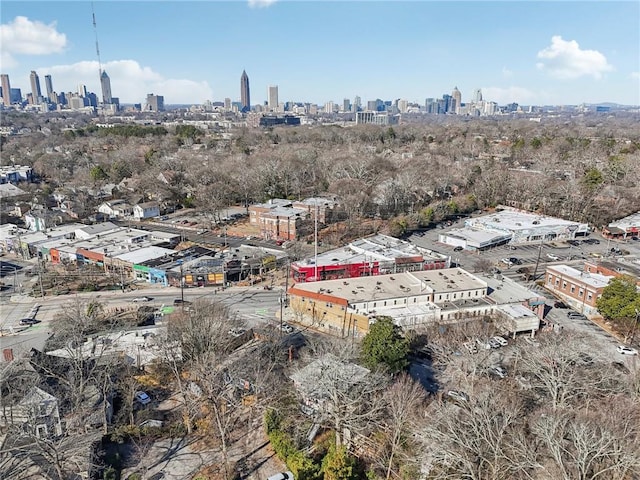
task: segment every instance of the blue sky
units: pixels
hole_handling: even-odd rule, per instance
[[[124,103],[143,102],[147,93],[163,95],[167,104],[240,99],[240,75],[245,68],[250,79],[252,104],[265,102],[268,85],[279,85],[279,101],[336,102],[359,95],[363,100],[402,98],[423,104],[426,97],[440,97],[457,86],[462,92],[462,102],[469,101],[475,88],[482,88],[484,98],[503,104],[514,101],[524,105],[596,103],[607,101],[640,106],[640,1],[613,2],[431,1],[324,1],[242,0],[225,2],[125,1],[94,1],[102,65],[111,78],[113,94]],[[80,82],[99,94],[98,67],[90,1],[59,2],[1,1],[0,70],[10,75],[11,85],[29,92],[29,71],[37,70],[44,90],[44,75],[52,74],[54,91],[75,91]]]

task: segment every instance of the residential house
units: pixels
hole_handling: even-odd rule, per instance
[[[37,436],[42,439],[56,437],[62,435],[62,426],[57,398],[34,385],[21,400],[14,405],[4,405],[0,413],[0,425],[7,426],[19,426],[24,433]]]
[[[138,204],[133,207],[133,217],[138,220],[146,219],[149,218],[158,217],[160,214],[159,204],[156,202],[147,202],[145,203]]]
[[[98,208],[98,212],[105,214],[109,216],[109,218],[122,218],[131,216],[133,213],[133,207],[124,200],[119,199],[117,200],[113,200],[102,203]]]

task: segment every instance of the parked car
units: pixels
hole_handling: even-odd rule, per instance
[[[591,244],[595,245],[600,244],[600,241],[598,239],[592,238],[588,238],[582,241],[582,242],[587,244]]]
[[[509,260],[513,263],[511,264],[521,265],[523,263],[522,260],[521,260],[516,257],[509,257]]]
[[[491,339],[497,342],[502,346],[506,346],[508,345],[508,341],[504,338],[500,336],[495,336]]]
[[[285,333],[290,334],[294,332],[294,328],[290,325],[285,323],[282,324],[282,329]]]
[[[20,325],[34,325],[40,322],[41,321],[34,318],[24,318],[19,321]]]
[[[464,250],[465,249],[461,246],[457,246],[452,250],[455,252],[459,252]]]
[[[496,349],[501,347],[501,345],[499,342],[492,338],[490,338],[487,343],[489,344],[490,348]]]
[[[173,306],[186,305],[191,305],[192,303],[192,302],[185,300],[179,299],[175,299],[173,303],[175,305]]]
[[[567,314],[568,318],[569,318],[573,320],[588,320],[588,318],[584,315],[578,312],[573,311],[569,311]]]
[[[496,365],[498,366],[493,366],[488,369],[488,372],[492,375],[496,376],[502,379],[507,377],[507,373],[503,366]]]
[[[490,344],[479,339],[476,339],[476,344],[482,349],[491,349],[491,345]]]
[[[517,247],[514,245],[509,245],[509,249],[512,250],[517,250]]]
[[[576,240],[567,240],[567,242],[566,243],[573,246],[578,246],[582,243],[580,241]]]
[[[554,308],[564,309],[569,308],[564,302],[560,301],[556,301],[553,306],[554,306]]]
[[[294,480],[294,476],[292,472],[289,471],[285,472],[278,473],[267,478],[269,479],[266,480]]]
[[[546,254],[547,258],[548,258],[553,261],[557,261],[561,259],[560,258],[558,255],[552,253],[548,253]]]
[[[152,298],[147,296],[142,296],[144,297],[138,297],[131,300],[134,302],[139,303],[144,302],[148,302],[152,300]]]
[[[151,398],[150,397],[146,392],[142,391],[139,391],[135,393],[135,401],[136,401],[142,405],[146,405],[150,403],[151,402]]]
[[[638,355],[638,351],[636,349],[629,347],[621,345],[620,344],[617,348],[617,352],[624,355]]]
[[[513,264],[513,263],[510,258],[505,258],[501,259],[501,262],[509,266],[512,266]]]

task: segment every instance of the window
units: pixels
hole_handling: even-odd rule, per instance
[[[387,302],[385,300],[383,305],[386,306],[387,306]]]
[[[457,294],[454,293],[453,295],[453,299],[456,299]]]
[[[442,299],[442,295],[439,295],[438,300],[441,301]]]
[[[392,304],[396,305],[397,304],[397,300],[394,300],[394,303]]]
[[[566,290],[567,286],[567,282],[565,281],[563,281],[562,285],[562,289]]]
[[[587,295],[587,300],[590,301],[592,300],[593,296],[592,292],[588,292]]]
[[[471,297],[471,293],[470,290],[468,293],[468,297]]]
[[[559,281],[558,277],[555,281],[555,286],[558,286],[559,285]]]
[[[376,306],[376,302],[374,302],[373,305],[374,309]]]
[[[575,285],[571,285],[570,292],[573,293],[575,292]]]
[[[581,288],[580,287],[578,295],[581,299],[584,295],[584,290],[585,289]]]

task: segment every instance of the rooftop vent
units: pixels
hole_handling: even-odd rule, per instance
[[[394,277],[390,277],[390,280],[395,281],[395,278]]]
[[[376,281],[376,285],[380,285],[383,283],[380,281]]]
[[[348,285],[349,283],[347,281],[343,281],[343,285]]]

